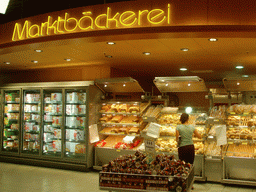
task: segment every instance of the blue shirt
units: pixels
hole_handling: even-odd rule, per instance
[[[195,127],[193,125],[189,125],[181,124],[182,125],[177,125],[176,131],[177,130],[178,130],[181,137],[181,142],[179,147],[185,146],[188,145],[192,145],[194,144],[192,138],[193,134],[195,130]]]

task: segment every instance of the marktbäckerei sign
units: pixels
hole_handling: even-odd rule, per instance
[[[153,26],[165,25],[169,25],[171,21],[171,5],[167,4],[165,9],[154,9],[150,10],[146,9],[137,11],[111,12],[111,8],[107,6],[105,13],[94,15],[92,11],[85,12],[81,12],[81,17],[74,17],[67,12],[63,15],[59,16],[54,21],[53,17],[49,16],[46,21],[39,24],[34,24],[27,20],[23,23],[16,23],[13,30],[12,41],[22,40],[30,38],[35,38],[39,37],[52,35],[56,34],[60,34],[80,32],[98,30],[102,30],[123,28],[142,27],[150,25]]]

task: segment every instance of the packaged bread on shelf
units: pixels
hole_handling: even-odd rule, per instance
[[[112,124],[113,123],[120,123],[123,118],[123,115],[117,115],[115,116],[111,119]]]

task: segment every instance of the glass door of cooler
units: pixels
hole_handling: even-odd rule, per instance
[[[20,91],[18,90],[4,90],[4,97],[5,95],[4,102],[4,117],[3,140],[3,151],[13,152],[18,153],[19,151],[19,135],[20,115]]]
[[[23,93],[23,116],[22,120],[23,120],[22,124],[23,138],[23,144],[22,153],[35,154],[39,155],[40,147],[40,137],[41,117],[41,97],[40,90],[24,90]]]
[[[65,99],[66,97],[65,104],[65,110],[66,108],[65,117],[65,157],[80,160],[85,160],[86,152],[85,128],[86,126],[86,91],[84,90],[76,90],[72,89],[74,90],[66,90],[65,93]]]
[[[61,89],[57,90],[43,90],[43,152],[42,154],[46,156],[61,157],[62,145],[62,128],[63,116],[62,91]]]

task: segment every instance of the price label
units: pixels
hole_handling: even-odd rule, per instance
[[[132,113],[138,113],[136,111],[132,111]]]
[[[249,115],[249,112],[245,112],[244,115]]]
[[[247,143],[245,142],[243,142],[242,145],[247,145]]]
[[[146,120],[149,118],[145,117],[143,118]]]
[[[230,114],[237,114],[234,112],[230,112]]]
[[[121,152],[121,150],[116,150],[116,152]]]
[[[230,145],[235,143],[231,142],[228,142],[229,145],[230,143]]]

